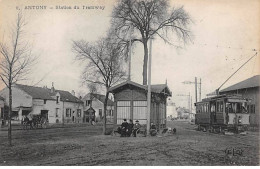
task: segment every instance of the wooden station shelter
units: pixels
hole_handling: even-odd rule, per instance
[[[146,125],[147,121],[147,93],[148,89],[147,85],[142,85],[131,81],[127,81],[113,87],[109,90],[114,96],[115,110],[114,113],[114,125],[119,125],[123,122],[123,118],[128,120],[132,119],[134,123],[137,119],[141,125]],[[171,96],[171,92],[167,86],[167,84],[159,84],[157,85],[151,85],[151,105],[150,118],[150,122],[155,124],[158,128],[162,128],[166,127],[166,106],[167,96]]]

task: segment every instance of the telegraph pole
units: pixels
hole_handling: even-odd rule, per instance
[[[188,100],[188,107],[191,113],[191,96],[189,91]]]
[[[190,100],[191,100],[190,105],[191,109],[190,107],[190,113],[192,113],[192,96],[190,96]]]
[[[146,132],[147,131],[146,135],[148,136],[149,135],[150,127],[150,118],[151,102],[151,72],[152,56],[152,38],[151,36],[150,41],[149,57],[148,62],[148,87],[147,102],[147,128]]]
[[[200,95],[200,99],[201,101],[201,77],[200,80],[199,84],[197,81],[197,77],[195,77],[195,82],[189,81],[185,81],[181,83],[186,84],[195,84],[195,102],[199,101],[197,99],[197,85],[199,85],[200,87],[200,93],[199,91]]]
[[[197,77],[195,77],[195,100],[197,103]]]
[[[201,79],[200,77],[199,88],[199,101],[201,101]]]
[[[128,74],[129,72],[128,77],[129,82],[131,79],[131,55],[132,51],[131,53],[132,49],[132,44],[131,40],[132,36],[132,25],[130,25],[130,29],[129,33],[130,31],[129,40],[129,68],[128,72],[129,70]]]

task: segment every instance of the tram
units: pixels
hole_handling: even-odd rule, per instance
[[[242,131],[246,131],[248,126],[249,126],[249,114],[247,110],[247,105],[249,101],[248,99],[244,99],[241,95],[219,95],[217,96],[203,99],[202,101],[195,103],[196,108],[195,123],[198,127],[198,130],[200,130],[212,132],[216,132],[231,131],[237,133]]]

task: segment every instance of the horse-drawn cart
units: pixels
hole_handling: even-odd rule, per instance
[[[43,128],[47,128],[48,124],[48,119],[47,119],[44,117],[40,115],[33,115],[31,119],[30,119],[26,116],[22,121],[22,129],[34,129]]]

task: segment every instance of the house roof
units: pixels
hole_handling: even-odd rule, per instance
[[[40,87],[30,86],[26,85],[16,84],[15,86],[22,90],[31,96],[32,96],[33,99],[37,99],[56,100],[52,97],[58,92],[60,93],[60,99],[61,101],[72,102],[81,103],[82,101],[76,97],[71,94],[70,92],[61,90],[55,90],[55,93],[51,93],[51,89]]]
[[[104,104],[105,102],[105,95],[90,93],[89,93],[81,100],[87,100],[88,99],[90,94],[94,97],[100,101]],[[109,106],[113,106],[114,104],[114,102],[110,99],[108,97],[107,105]]]
[[[71,102],[80,103],[84,103],[82,101],[75,96],[70,93],[71,92],[60,90],[55,90],[56,94],[57,92],[60,93],[60,100],[62,101]]]
[[[235,90],[248,88],[259,87],[260,83],[260,75],[255,75],[257,76],[254,76],[245,80],[235,84],[224,89],[220,91],[220,93],[222,92],[231,91]]]
[[[105,102],[105,95],[97,94],[92,94],[92,95],[103,103]],[[113,106],[114,104],[114,102],[108,98],[107,105],[109,106]]]
[[[155,85],[151,85],[151,91],[155,93],[161,93],[165,92],[166,94],[167,91],[164,90],[168,90],[168,93],[170,93],[171,96],[171,92],[168,87],[167,84],[157,84]]]
[[[169,95],[170,96],[171,96],[171,92],[167,85],[168,84],[154,84],[156,85],[151,85],[151,91],[154,93],[165,93]],[[113,92],[120,88],[124,87],[122,86],[130,85],[135,86],[142,89],[147,90],[148,90],[148,86],[147,85],[143,85],[136,83],[132,81],[126,81],[113,87],[111,87],[109,91]]]
[[[16,84],[15,86],[22,90],[31,96],[35,99],[39,99],[54,100],[51,96],[50,92],[46,89],[41,87],[30,86],[26,85]]]

